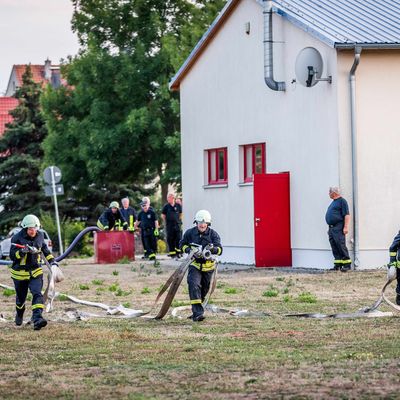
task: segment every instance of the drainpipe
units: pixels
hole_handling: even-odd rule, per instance
[[[353,205],[353,214],[354,244],[353,248],[354,254],[354,269],[359,267],[359,224],[358,201],[358,176],[357,153],[357,138],[356,115],[356,97],[355,93],[356,87],[355,82],[356,84],[355,74],[360,61],[360,59],[362,48],[356,45],[355,50],[354,61],[349,74],[350,90],[350,101],[351,123],[352,158],[352,183]]]
[[[270,89],[277,91],[285,91],[286,87],[285,82],[278,82],[274,80],[273,71],[273,41],[272,18],[273,13],[272,8],[272,0],[264,0],[263,3],[264,29],[264,76],[265,82]]]

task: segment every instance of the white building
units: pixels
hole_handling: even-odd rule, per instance
[[[328,186],[340,186],[351,210],[352,222],[347,244],[359,268],[376,267],[387,262],[389,245],[400,227],[400,186],[398,179],[400,172],[400,4],[393,0],[373,2],[353,0],[278,0],[274,1],[230,0],[202,38],[171,82],[171,90],[180,90],[181,104],[182,157],[182,178],[186,228],[191,226],[196,210],[206,208],[212,213],[214,227],[220,233],[224,247],[223,261],[271,266],[290,263],[295,267],[329,268],[333,264],[324,217],[329,203]],[[277,173],[283,171],[290,173],[266,177],[257,174],[253,184],[252,173]],[[290,174],[290,189],[285,195],[285,185]],[[268,30],[272,27],[273,42]]]

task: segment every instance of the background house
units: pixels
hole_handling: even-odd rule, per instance
[[[375,2],[373,6],[354,0],[312,0],[305,2],[294,0],[267,2],[252,0],[230,0],[171,81],[171,90],[180,90],[181,104],[182,157],[182,183],[185,206],[185,227],[191,226],[196,209],[210,209],[215,227],[221,235],[224,246],[223,261],[265,265],[274,265],[272,261],[257,261],[257,253],[276,254],[276,265],[288,263],[287,253],[289,248],[293,267],[327,268],[333,264],[324,217],[329,203],[328,186],[340,185],[351,207],[353,223],[348,245],[355,253],[357,266],[362,268],[375,267],[388,261],[388,245],[399,228],[398,218],[400,187],[397,183],[400,160],[397,153],[400,145],[400,125],[397,111],[400,104],[400,6],[396,1]],[[274,182],[265,193],[262,179],[253,184],[253,173],[277,173],[286,171],[290,177],[290,185],[284,174],[276,175],[285,178],[289,194],[281,200],[275,197]],[[268,7],[272,5],[272,21],[269,20]],[[285,254],[281,264],[278,254]]]
[[[6,91],[6,95],[4,97],[0,97],[0,135],[2,135],[6,128],[6,124],[12,121],[12,116],[8,113],[17,106],[18,102],[15,98],[11,97],[15,94],[17,88],[22,85],[22,77],[26,70],[27,64],[21,65],[13,65]],[[43,85],[50,84],[54,87],[58,87],[61,85],[66,85],[66,81],[62,78],[59,65],[51,65],[51,61],[47,59],[43,65],[30,65],[32,73],[33,79],[36,83],[40,83]]]
[[[66,84],[66,81],[61,77],[59,65],[51,65],[51,62],[48,58],[43,65],[30,65],[33,77],[33,80],[37,83],[41,83],[44,85],[49,83],[55,88]],[[21,86],[22,82],[22,77],[25,72],[27,65],[13,65],[6,91],[5,96],[13,96],[17,88]]]

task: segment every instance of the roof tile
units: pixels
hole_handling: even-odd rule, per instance
[[[9,113],[12,110],[18,105],[18,101],[16,98],[10,97],[0,97],[0,136],[3,134],[6,129],[5,125],[8,123],[12,122],[13,118]]]

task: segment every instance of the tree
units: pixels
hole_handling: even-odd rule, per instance
[[[43,152],[41,145],[47,133],[44,121],[40,111],[40,105],[39,100],[41,92],[40,84],[34,83],[30,66],[27,66],[26,70],[22,77],[22,86],[17,89],[15,96],[19,101],[18,106],[10,113],[13,117],[13,121],[7,125],[6,131],[0,139],[0,203],[3,209],[0,213],[0,225],[1,229],[8,228],[14,225],[27,213],[39,214],[41,209],[50,207],[44,196],[39,180],[40,168],[43,157]]]
[[[47,161],[58,165],[64,173],[63,183],[74,187],[83,199],[90,187],[106,191],[111,184],[133,185],[134,190],[151,189],[150,184],[158,177],[164,193],[169,183],[180,184],[180,136],[178,95],[168,90],[168,82],[176,70],[178,59],[182,61],[215,15],[217,5],[222,5],[225,1],[155,0],[72,0],[75,8],[72,25],[81,43],[81,50],[78,56],[69,60],[62,70],[70,86],[55,90],[49,87],[42,100],[49,131],[44,147]]]

